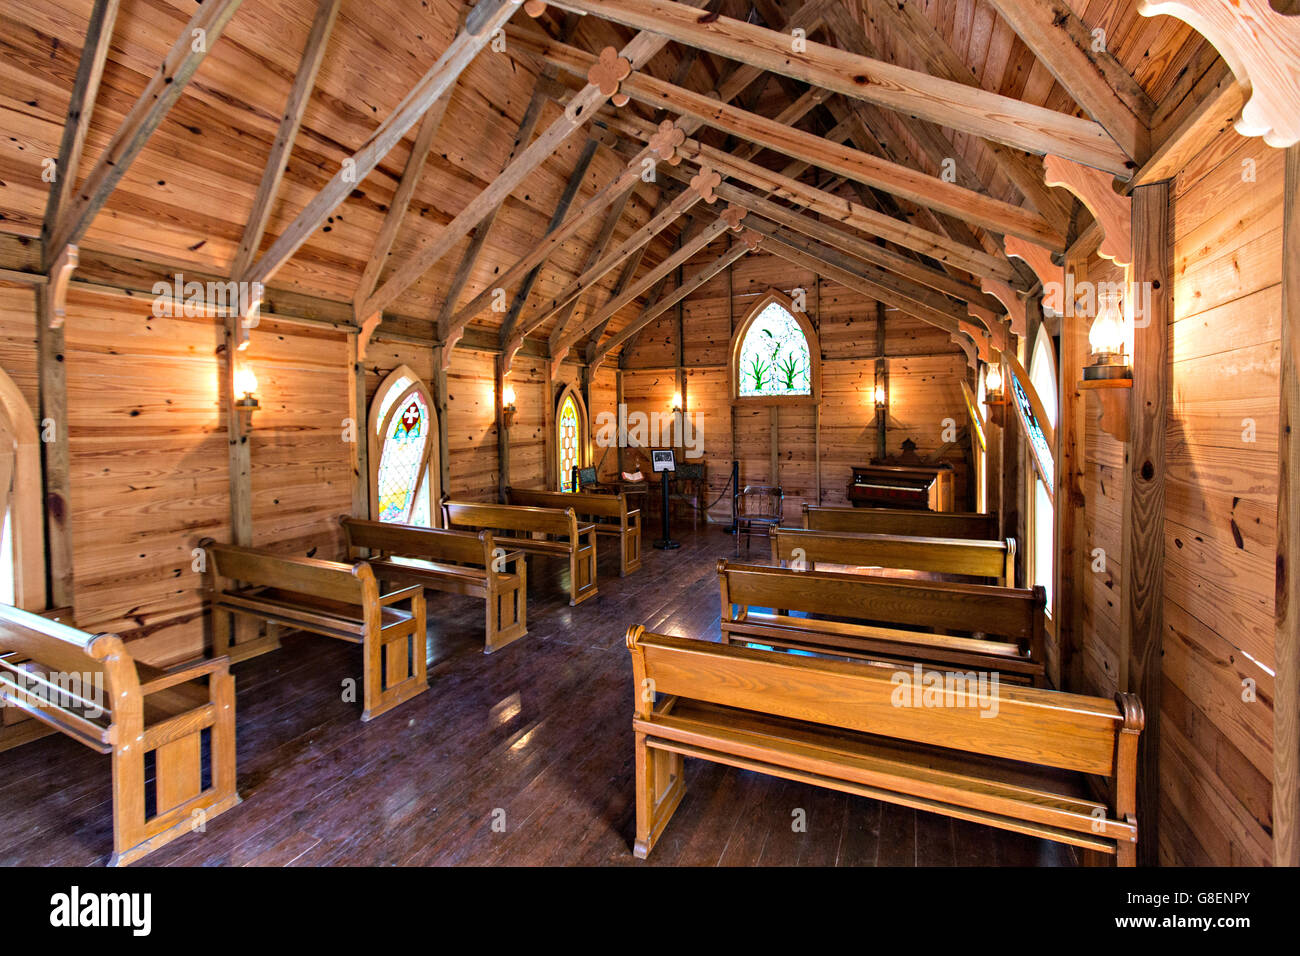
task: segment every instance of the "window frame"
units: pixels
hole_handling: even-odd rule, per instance
[[[35,416],[18,387],[6,372],[0,369],[0,419],[14,440],[11,488],[4,491],[11,520],[10,537],[13,544],[14,594],[15,606],[26,610],[37,611],[45,610],[47,602],[46,583],[46,555],[41,468],[41,445]],[[0,524],[5,519],[4,510],[0,510]]]
[[[379,521],[379,498],[378,477],[386,435],[395,414],[402,410],[411,395],[418,394],[424,402],[429,415],[429,430],[418,471],[413,503],[423,491],[427,481],[429,497],[430,527],[442,528],[441,508],[441,460],[440,433],[437,407],[426,384],[409,366],[401,365],[391,371],[382,381],[371,399],[368,423],[369,518]],[[381,421],[378,414],[387,396],[403,378],[410,380],[388,405]]]
[[[730,345],[729,369],[731,403],[759,406],[788,405],[814,405],[819,402],[821,389],[821,353],[818,334],[806,312],[795,310],[792,299],[780,290],[770,289],[758,301],[741,324],[734,330]],[[773,303],[779,304],[793,318],[803,332],[809,351],[810,375],[810,395],[740,396],[739,362],[745,339],[753,323],[766,308]]]
[[[1049,596],[1044,610],[1050,624],[1054,621],[1057,590],[1056,491],[1046,483],[1034,463],[1032,448],[1027,448],[1026,473],[1030,478],[1025,487],[1026,504],[1026,560],[1025,565],[1026,587],[1042,585]],[[1046,424],[1056,432],[1060,417],[1060,388],[1055,346],[1046,326],[1040,326],[1031,349],[1024,387],[1032,387],[1044,414]],[[1052,562],[1048,582],[1038,581],[1038,539],[1040,512],[1037,492],[1042,484],[1048,503]],[[1044,373],[1052,383],[1055,403],[1048,415],[1048,406],[1035,381],[1035,374],[1040,358],[1047,366]],[[1052,447],[1053,481],[1057,479],[1059,464],[1057,457],[1058,448]]]
[[[578,468],[588,467],[592,457],[590,445],[590,428],[587,408],[581,392],[574,384],[570,383],[561,389],[554,406],[553,436],[555,452],[551,467],[553,472],[552,479],[555,490],[562,491],[563,477],[560,463],[561,435],[560,437],[561,413],[567,398],[572,396],[578,413]]]

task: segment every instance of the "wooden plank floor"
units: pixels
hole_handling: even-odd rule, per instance
[[[699,761],[687,761],[687,795],[649,862],[642,864],[629,853],[633,827],[630,659],[622,639],[629,623],[680,636],[716,636],[720,614],[715,560],[734,554],[735,541],[715,528],[677,531],[682,550],[662,553],[646,546],[642,569],[622,580],[605,538],[598,597],[575,609],[568,606],[563,562],[529,557],[529,635],[490,657],[482,653],[482,602],[430,593],[430,691],[366,725],[359,720],[360,705],[342,701],[342,681],[360,674],[360,648],[308,635],[288,635],[281,650],[236,666],[239,806],[148,857],[142,865],[761,865],[766,866],[1075,865],[1070,849],[1016,834]],[[111,849],[108,760],[56,735],[0,755],[0,864],[104,864]],[[764,556],[767,542],[758,539],[753,554]]]

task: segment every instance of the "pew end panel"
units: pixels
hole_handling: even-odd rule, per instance
[[[112,634],[89,634],[16,608],[0,606],[0,698],[7,714],[14,711],[111,758],[113,845],[109,866],[125,866],[197,828],[241,802],[236,789],[234,680],[224,657],[164,670],[134,661],[121,640]],[[152,776],[146,770],[152,754]]]
[[[549,508],[563,510],[572,508],[580,519],[593,523],[597,535],[616,538],[619,547],[620,576],[626,576],[641,567],[641,515],[639,509],[629,509],[627,495],[621,491],[616,493],[543,491],[513,488],[506,489],[506,498],[510,505]]]

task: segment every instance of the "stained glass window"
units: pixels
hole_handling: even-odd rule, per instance
[[[792,314],[780,304],[773,300],[751,322],[741,345],[737,369],[739,397],[798,396],[812,396],[812,370],[809,344],[803,330]]]
[[[579,452],[580,446],[580,425],[579,410],[572,394],[566,396],[561,406],[557,424],[558,429],[560,488],[562,492],[572,492],[576,490],[573,485],[573,469],[580,466]]]
[[[425,459],[425,449],[429,436],[429,413],[426,403],[418,390],[406,390],[394,387],[395,396],[386,396],[381,408],[391,408],[395,399],[402,399],[403,405],[388,418],[388,425],[382,437],[382,448],[377,474],[379,521],[430,525],[428,494],[428,464]]]

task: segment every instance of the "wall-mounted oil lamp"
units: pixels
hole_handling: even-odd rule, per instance
[[[1083,368],[1083,380],[1078,383],[1081,389],[1095,391],[1103,407],[1100,423],[1103,430],[1122,442],[1127,442],[1129,433],[1129,406],[1127,390],[1132,388],[1133,380],[1130,360],[1125,351],[1126,329],[1120,294],[1117,290],[1106,290],[1098,293],[1098,313],[1089,331],[1091,363]]]
[[[682,393],[679,391],[675,391],[671,398],[671,409],[675,412],[682,412],[684,404]]]
[[[987,419],[989,423],[999,427],[1005,427],[1005,414],[1010,402],[1000,358],[995,361],[984,366],[984,404],[987,411]]]
[[[516,394],[513,386],[509,384],[505,384],[502,389],[501,398],[503,421],[508,428],[511,425],[517,409],[516,402]]]
[[[256,393],[259,384],[256,376],[248,366],[244,365],[236,370],[234,378],[234,391],[239,397],[233,402],[236,409],[244,419],[246,424],[251,423],[251,414],[260,408]]]

